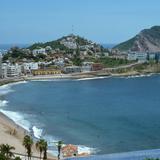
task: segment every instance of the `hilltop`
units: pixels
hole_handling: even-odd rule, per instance
[[[32,45],[29,47],[27,48],[31,50],[42,48],[45,48],[49,46],[53,49],[51,50],[59,50],[67,52],[70,52],[78,49],[83,50],[85,50],[93,52],[98,52],[96,51],[100,52],[104,50],[105,50],[102,45],[100,45],[90,40],[88,40],[84,38],[77,35],[71,34],[67,36],[63,36],[63,37],[56,40],[44,43],[36,43]]]
[[[143,30],[138,34],[134,37],[130,39],[129,40],[119,44],[113,48],[116,49],[117,49],[121,51],[134,51],[151,52],[156,52],[160,51],[160,26],[154,26],[149,29],[145,29]]]

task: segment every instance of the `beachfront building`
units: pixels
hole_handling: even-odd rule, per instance
[[[8,66],[7,64],[7,77],[17,77],[21,75],[21,66],[17,64],[13,65],[9,64]]]
[[[64,72],[67,73],[76,73],[81,72],[81,67],[77,66],[66,66],[68,67],[64,67]]]
[[[1,74],[2,78],[7,78],[7,64],[6,63],[2,63],[2,74],[1,72],[2,76]]]
[[[84,72],[90,72],[92,70],[92,66],[93,62],[82,62],[82,66],[81,71]]]
[[[31,73],[32,70],[36,70],[39,69],[38,63],[36,62],[31,62],[29,63],[23,63],[22,66],[22,72],[25,74]]]
[[[32,74],[35,76],[40,75],[54,75],[61,74],[61,70],[49,69],[38,69],[36,70],[32,70]]]

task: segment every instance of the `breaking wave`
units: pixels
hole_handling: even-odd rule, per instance
[[[90,80],[102,79],[109,78],[107,77],[93,77],[91,78],[85,78],[77,79],[77,81],[81,81]]]
[[[4,100],[0,100],[0,107],[3,107],[7,106],[8,102],[9,101]]]

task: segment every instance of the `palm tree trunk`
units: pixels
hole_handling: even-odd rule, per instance
[[[40,151],[40,160],[41,160],[41,155],[42,153]]]

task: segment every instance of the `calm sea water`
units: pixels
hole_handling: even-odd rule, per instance
[[[117,152],[122,152],[146,149],[160,148],[160,76],[156,75],[150,77],[134,78],[112,78],[92,80],[71,80],[49,81],[43,81],[30,82],[18,85],[8,86],[9,92],[6,94],[1,95],[1,102],[5,103],[1,107],[5,113],[12,117],[20,124],[26,127],[27,129],[32,128],[35,134],[35,136],[40,137],[41,135],[51,142],[60,139],[67,143],[82,145],[99,150],[98,154],[101,154]],[[88,149],[84,147],[83,149]]]

